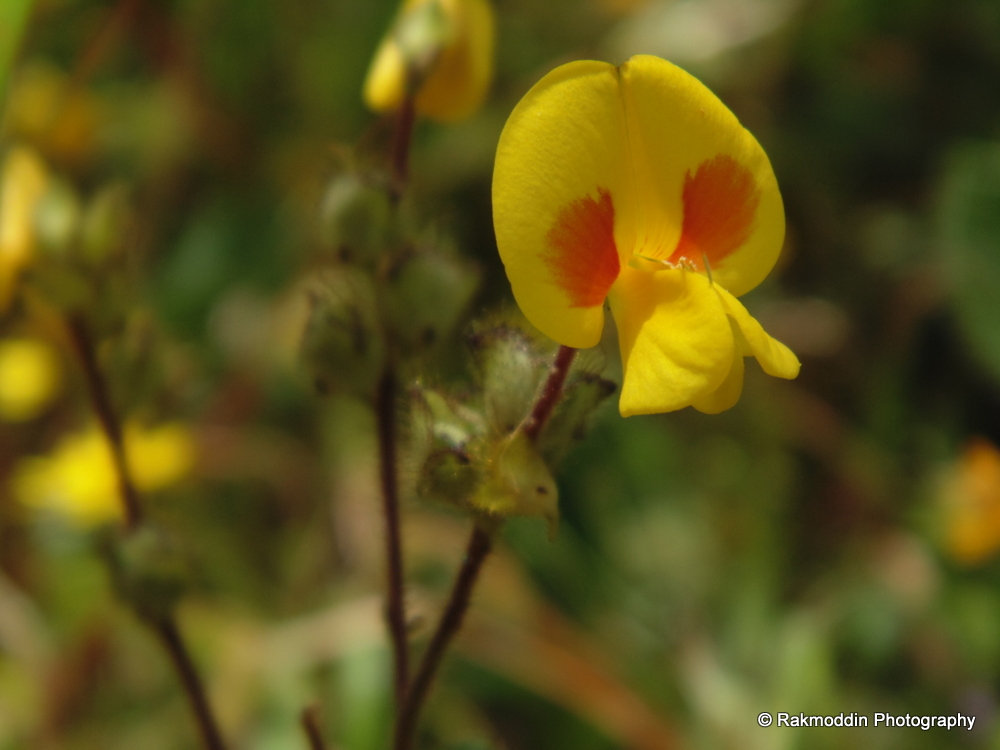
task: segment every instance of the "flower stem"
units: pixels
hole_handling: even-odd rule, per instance
[[[397,114],[391,145],[391,160],[392,178],[391,191],[393,199],[399,201],[407,185],[409,174],[409,154],[415,120],[415,108],[413,96],[409,94],[404,100]]]
[[[126,461],[123,432],[110,398],[106,382],[99,369],[92,341],[85,322],[80,315],[70,315],[67,319],[67,326],[73,347],[83,373],[92,407],[110,446],[121,499],[124,507],[125,524],[127,531],[134,531],[140,524],[143,518],[142,509]]]
[[[144,518],[138,494],[127,463],[122,426],[112,404],[107,383],[99,368],[90,332],[82,315],[74,314],[67,317],[67,327],[73,348],[82,369],[92,407],[111,449],[113,464],[124,509],[126,533],[133,533],[138,529]],[[208,703],[202,683],[172,615],[155,618],[143,617],[139,617],[146,623],[162,643],[170,658],[195,716],[205,750],[226,750],[220,730]]]
[[[460,629],[471,599],[471,595],[485,561],[493,545],[493,533],[478,522],[474,526],[468,544],[464,560],[453,585],[449,598],[430,643],[422,658],[401,710],[397,716],[394,750],[410,750],[414,742],[419,716],[446,650]],[[565,381],[577,349],[561,346],[554,359],[551,371],[533,407],[522,428],[529,439],[535,441],[561,398]]]
[[[474,527],[467,548],[464,561],[454,583],[449,600],[408,693],[402,710],[398,716],[394,749],[399,750],[409,750],[413,743],[419,715],[446,650],[459,630],[470,602],[472,592],[484,562],[492,547],[491,534],[478,523]]]
[[[551,371],[533,408],[523,425],[524,434],[531,440],[535,441],[540,433],[562,395],[564,383],[576,354],[577,350],[566,346],[561,346],[556,355]]]
[[[408,643],[405,613],[405,602],[398,487],[396,430],[397,390],[396,377],[391,365],[387,365],[378,387],[376,399],[376,412],[380,466],[380,473],[386,529],[387,592],[386,613],[394,657],[394,685],[397,709],[401,709],[405,700],[409,678]]]

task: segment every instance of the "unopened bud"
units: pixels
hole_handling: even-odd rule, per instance
[[[300,345],[301,358],[319,392],[342,392],[370,396],[383,366],[385,351],[383,334],[378,321],[374,288],[369,278],[363,273],[337,270],[314,280],[307,291],[311,308]]]
[[[562,398],[539,436],[538,442],[539,450],[551,466],[558,464],[574,445],[582,441],[586,435],[591,417],[616,389],[615,384],[592,373],[580,373],[567,382],[564,388]]]
[[[512,432],[530,411],[537,389],[545,371],[545,365],[526,333],[512,326],[500,325],[479,331],[472,337],[472,343],[476,350],[476,360],[482,383],[485,411],[489,423],[499,435]]]
[[[321,203],[321,238],[324,244],[335,251],[342,260],[371,260],[378,257],[388,244],[391,226],[391,208],[388,196],[385,191],[366,184],[355,175],[346,171],[334,178],[328,186]]]
[[[444,340],[453,332],[463,312],[468,306],[478,285],[478,275],[474,269],[457,258],[442,254],[420,253],[408,258],[392,275],[387,304],[394,331],[401,345],[412,350],[424,349]]]

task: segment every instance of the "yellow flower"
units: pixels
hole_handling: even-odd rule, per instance
[[[80,526],[89,526],[120,518],[123,514],[118,483],[110,447],[102,431],[95,424],[82,433],[65,436],[50,456],[23,459],[13,475],[13,492],[20,501],[31,507],[56,511]],[[192,468],[195,458],[194,440],[189,429],[180,423],[168,423],[155,428],[146,428],[131,422],[125,425],[124,436],[127,459],[134,484],[140,492],[152,492],[169,486],[185,476]]]
[[[955,561],[968,566],[980,565],[995,555],[1000,548],[1000,450],[984,438],[976,438],[969,443],[954,466],[943,488],[942,495],[946,517],[944,542],[947,551]]]
[[[401,106],[410,87],[416,83],[414,106],[417,114],[442,122],[454,122],[469,116],[481,105],[491,82],[493,65],[494,21],[492,8],[488,0],[405,0],[389,34],[381,42],[367,75],[364,87],[364,98],[367,105],[377,112],[391,111]]]
[[[40,414],[58,392],[60,384],[60,370],[58,358],[53,348],[41,340],[28,338],[0,340],[0,420],[8,422],[20,422],[32,419]]]
[[[777,261],[784,235],[784,209],[770,162],[755,139],[705,86],[678,67],[653,56],[637,56],[618,67],[595,61],[571,62],[552,71],[532,88],[513,111],[500,138],[493,180],[494,222],[499,250],[515,297],[524,314],[541,331],[563,345],[584,349],[598,344],[603,331],[605,299],[616,321],[625,376],[619,405],[622,416],[671,411],[690,405],[712,414],[735,405],[742,389],[745,356],[755,356],[768,374],[794,379],[800,362],[789,349],[769,336],[736,298],[758,285]]]
[[[16,146],[9,149],[0,172],[0,313],[9,307],[21,270],[30,263],[36,244],[36,229],[35,212],[48,187],[49,177],[47,169],[36,153],[27,147]]]

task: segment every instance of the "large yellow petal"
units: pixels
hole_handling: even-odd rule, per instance
[[[622,416],[673,411],[697,402],[708,404],[708,400],[723,384],[732,369],[734,357],[739,357],[730,323],[718,296],[704,275],[681,269],[669,269],[652,273],[625,267],[609,298],[618,331],[624,371],[620,408]]]
[[[683,256],[698,268],[703,268],[703,253],[709,258],[714,281],[738,296],[762,282],[777,260],[784,236],[784,213],[780,194],[768,158],[753,136],[743,128],[729,109],[697,79],[670,63],[652,56],[635,56],[619,67],[638,195],[638,240],[634,251],[640,255],[677,262]]]
[[[545,334],[564,345],[581,348],[597,345],[603,329],[603,299],[634,246],[634,183],[617,69],[607,63],[584,61],[566,64],[549,73],[527,93],[509,117],[498,144],[493,183],[493,211],[498,248],[517,302],[528,319]]]
[[[363,91],[366,104],[376,111],[389,111],[400,107],[406,95],[407,62],[398,42],[396,31],[408,18],[431,2],[437,2],[446,22],[447,36],[415,96],[415,109],[418,114],[442,122],[453,122],[469,116],[482,104],[492,79],[495,35],[493,10],[488,0],[407,0],[403,5],[392,29],[380,44],[367,75]]]
[[[768,335],[761,325],[733,295],[723,289],[715,287],[726,312],[736,323],[752,354],[758,361],[765,372],[770,375],[787,379],[793,379],[799,374],[800,364],[795,354],[785,345]]]

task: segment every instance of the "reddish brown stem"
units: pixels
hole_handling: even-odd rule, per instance
[[[173,620],[166,619],[150,621],[150,625],[165,647],[180,679],[191,708],[195,716],[202,738],[205,750],[225,750],[225,745],[207,700],[206,695],[192,659]]]
[[[309,742],[310,750],[327,750],[320,728],[317,714],[317,710],[315,706],[309,706],[303,710],[300,716],[300,722]]]
[[[396,426],[397,393],[396,378],[392,368],[388,365],[379,383],[376,400],[376,412],[380,465],[380,473],[386,529],[385,539],[387,568],[387,591],[386,614],[394,656],[394,685],[397,708],[401,707],[405,699],[409,677],[408,644],[405,611],[404,581],[398,492]]]
[[[396,121],[391,144],[392,194],[397,201],[402,195],[408,182],[409,172],[409,155],[415,121],[415,111],[414,100],[412,96],[406,96],[396,116]]]
[[[469,541],[463,564],[456,578],[446,607],[436,630],[422,660],[397,721],[394,750],[409,750],[412,746],[420,713],[445,652],[460,628],[471,599],[471,594],[485,560],[492,547],[491,534],[477,524],[474,528]]]
[[[124,508],[126,530],[134,531],[142,521],[143,515],[137,492],[131,477],[126,461],[123,432],[110,398],[106,382],[99,369],[93,344],[85,322],[80,315],[70,315],[67,320],[67,326],[73,347],[83,373],[91,404],[110,446],[121,498]]]
[[[566,346],[561,346],[556,355],[551,371],[531,412],[523,424],[524,434],[532,441],[536,440],[541,431],[562,395],[564,383],[577,350]]]

